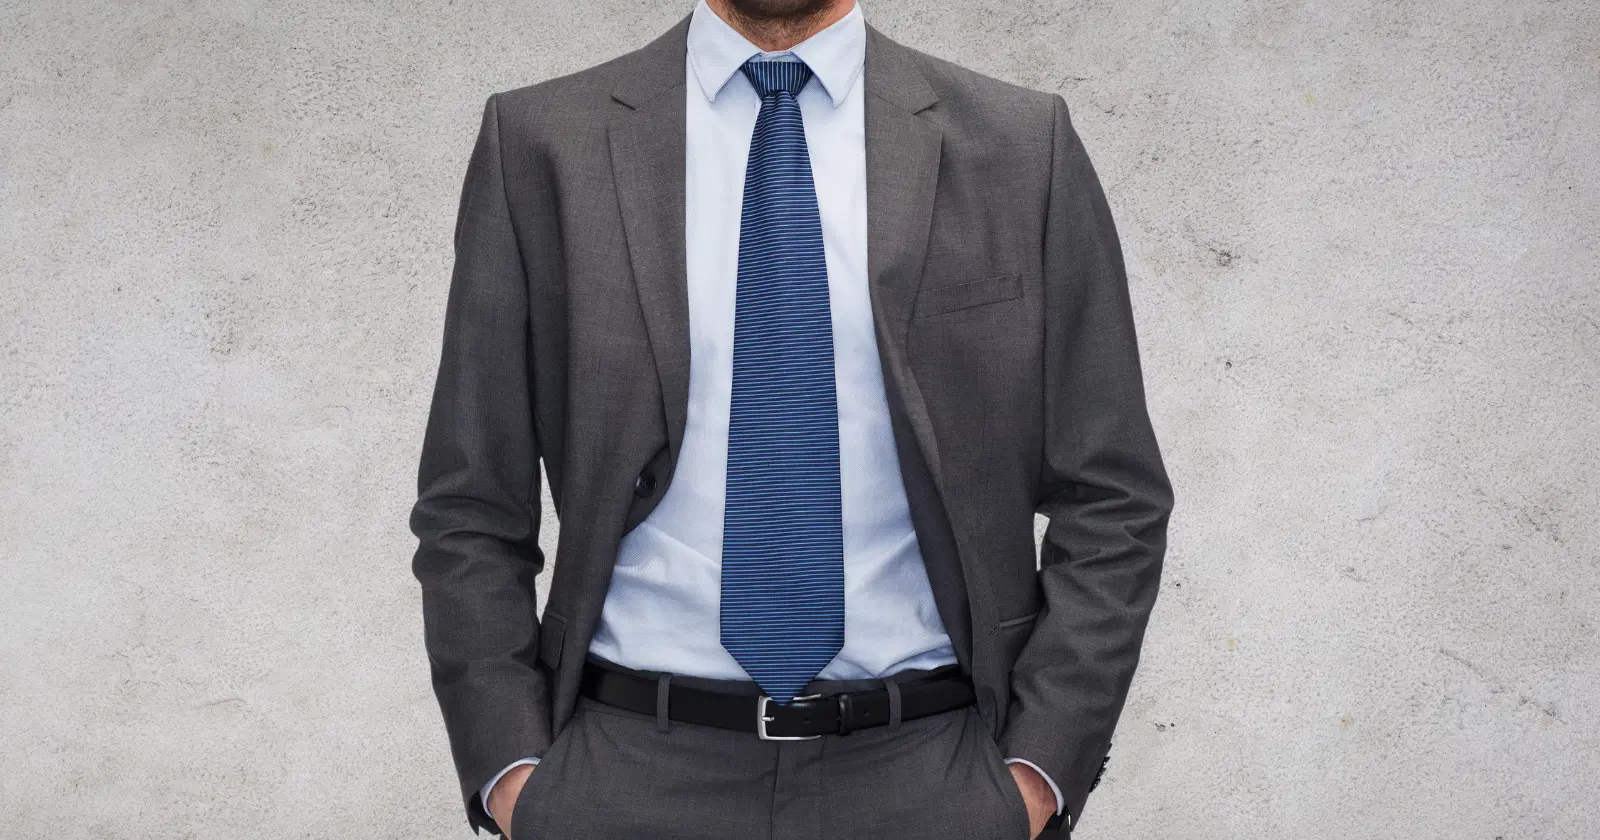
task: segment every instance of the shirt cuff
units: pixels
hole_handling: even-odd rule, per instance
[[[512,763],[497,774],[481,789],[480,794],[485,813],[488,813],[492,820],[496,818],[489,808],[490,794],[494,787],[505,774],[516,767],[524,765],[537,765],[541,759],[530,757]]]
[[[1040,767],[1032,762],[1021,758],[1005,758],[1006,764],[1019,763],[1024,764],[1036,771],[1047,782],[1055,797],[1057,805],[1055,812],[1058,816],[1064,809],[1064,797],[1056,782]]]

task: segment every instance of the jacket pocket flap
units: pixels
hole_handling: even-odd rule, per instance
[[[913,317],[919,318],[1017,298],[1022,295],[1021,275],[1013,273],[975,280],[947,286],[923,287],[919,289],[914,306]]]

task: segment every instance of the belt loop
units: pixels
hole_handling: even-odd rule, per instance
[[[656,727],[659,732],[666,733],[670,732],[669,706],[669,693],[672,673],[668,672],[660,674],[657,685],[656,700]]]
[[[889,706],[889,720],[888,724],[889,731],[894,731],[900,725],[902,718],[902,701],[900,688],[897,682],[891,678],[884,680],[884,686],[888,694]]]

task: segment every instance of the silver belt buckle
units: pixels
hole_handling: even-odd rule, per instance
[[[818,739],[822,735],[796,736],[775,736],[768,734],[766,727],[768,723],[776,719],[767,715],[768,703],[772,699],[769,695],[761,694],[758,701],[757,718],[757,732],[760,739],[770,741],[796,741]],[[822,694],[796,696],[794,700],[822,699]]]

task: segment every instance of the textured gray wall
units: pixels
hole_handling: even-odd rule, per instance
[[[1600,173],[1600,12],[1594,0],[918,0],[866,0],[867,18],[897,38],[997,76],[1064,94],[1109,192],[1128,253],[1153,413],[1179,497],[1166,583],[1112,761],[1080,836],[1216,838],[1600,838],[1600,492]],[[455,201],[485,95],[583,67],[643,43],[689,9],[689,0],[477,1],[0,0],[0,838],[468,837],[423,654],[407,518],[447,287]]]

